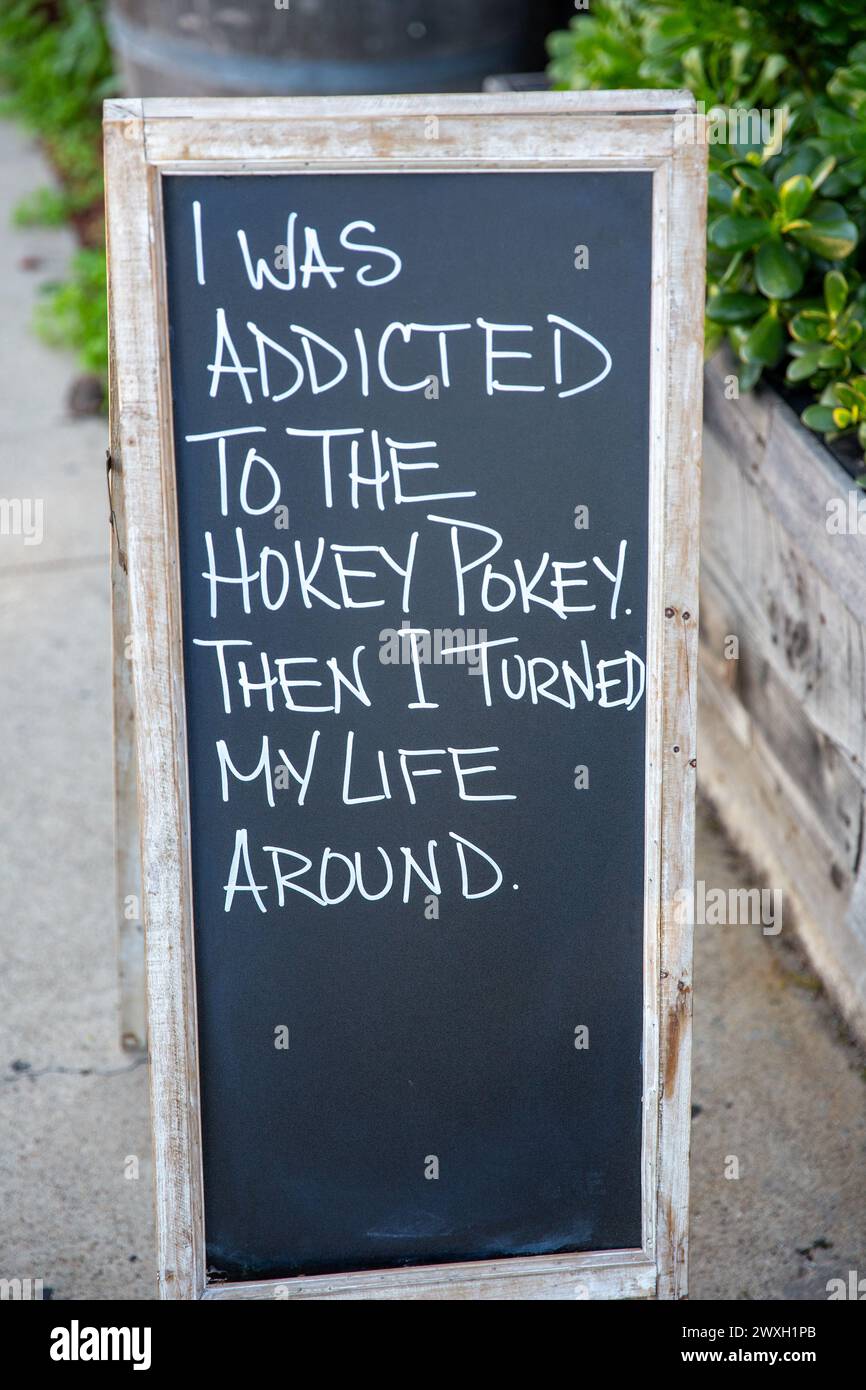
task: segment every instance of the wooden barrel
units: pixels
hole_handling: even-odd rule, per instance
[[[338,94],[479,89],[487,75],[544,65],[543,35],[560,20],[561,4],[539,0],[247,0],[231,4],[221,0],[109,0],[109,28],[127,96]]]

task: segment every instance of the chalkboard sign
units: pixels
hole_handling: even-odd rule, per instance
[[[688,98],[669,93],[569,95],[109,104],[106,114],[112,339],[112,465],[120,613],[129,622],[140,792],[162,1296],[171,1297],[522,1297],[683,1296],[685,1285],[690,940],[675,905],[690,888],[694,745],[694,654],[703,161]]]

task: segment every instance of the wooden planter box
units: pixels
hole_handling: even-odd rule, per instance
[[[792,408],[772,389],[728,400],[725,377],[733,368],[721,355],[706,370],[701,575],[699,775],[732,837],[771,886],[783,890],[784,930],[796,929],[812,962],[855,1032],[866,1039],[866,864],[863,851],[866,786],[866,498],[816,435],[804,429]],[[828,525],[828,503],[852,514],[863,497],[862,535],[854,528],[835,535]],[[731,636],[739,640],[739,659],[731,659]]]

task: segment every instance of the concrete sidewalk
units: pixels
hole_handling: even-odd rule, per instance
[[[63,406],[75,364],[37,342],[30,323],[40,284],[65,274],[74,241],[64,232],[11,228],[10,216],[20,196],[48,181],[44,160],[14,127],[0,122],[0,489],[0,498],[43,500],[43,543],[26,546],[23,536],[0,536],[0,722],[4,747],[0,879],[3,885],[3,940],[0,976],[0,1116],[4,1137],[0,1155],[0,1277],[41,1278],[56,1298],[148,1298],[154,1289],[146,1070],[119,1051],[113,908],[112,746],[105,421],[70,421]],[[124,1177],[130,1155],[139,1158],[139,1179]]]
[[[39,283],[63,273],[73,246],[66,232],[11,229],[9,212],[20,197],[48,179],[44,162],[18,130],[0,122],[0,380],[0,497],[44,499],[44,541],[28,547],[19,536],[0,536],[0,722],[5,750],[0,855],[4,902],[0,982],[0,1212],[0,1277],[41,1278],[54,1299],[153,1298],[155,1287],[145,1066],[130,1062],[119,1048],[112,886],[112,749],[105,424],[67,419],[63,404],[75,366],[37,343],[29,326]],[[699,927],[696,934],[692,1254],[691,1297],[735,1299],[825,1298],[827,1279],[866,1269],[866,1203],[862,1194],[866,1139],[866,1076],[861,1055],[845,1041],[831,1010],[786,944],[751,927]],[[707,809],[700,816],[698,875],[710,886],[749,886],[748,870],[730,851]],[[734,1156],[740,1177],[725,1177]]]
[[[866,1057],[851,1040],[796,946],[792,925],[784,918],[779,936],[764,935],[760,926],[700,925],[695,928],[691,1239],[691,1299],[826,1299],[828,1279],[847,1276],[851,1269],[866,1275]],[[699,807],[696,877],[710,888],[747,888],[757,883],[750,868],[727,843],[711,807]]]

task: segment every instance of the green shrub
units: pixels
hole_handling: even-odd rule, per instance
[[[104,250],[85,248],[78,251],[73,258],[70,279],[61,283],[44,287],[45,298],[36,310],[36,327],[43,340],[54,346],[65,346],[75,350],[83,366],[89,371],[103,375],[107,373],[108,355],[106,324],[106,262]]]
[[[13,223],[22,227],[38,225],[45,226],[59,226],[66,222],[70,215],[69,199],[61,189],[49,186],[38,188],[20,200],[13,212]]]
[[[866,291],[863,287],[864,236],[866,232],[866,9],[861,0],[800,0],[778,7],[752,0],[728,9],[708,0],[597,0],[591,14],[576,16],[568,31],[550,36],[550,77],[560,87],[688,87],[709,116],[709,163],[707,352],[728,341],[738,360],[741,387],[751,389],[766,369],[782,374],[791,386],[807,384],[817,401],[803,412],[803,423],[832,437],[852,432],[866,449],[862,393],[866,381]],[[736,111],[772,113],[773,135],[736,116]]]
[[[0,111],[19,120],[39,137],[58,175],[59,188],[42,188],[25,198],[14,213],[20,225],[57,224],[72,219],[86,247],[74,260],[69,281],[51,288],[36,314],[40,334],[54,344],[72,347],[87,370],[105,372],[107,364],[101,115],[102,100],[114,90],[114,77],[101,0],[0,0]]]

